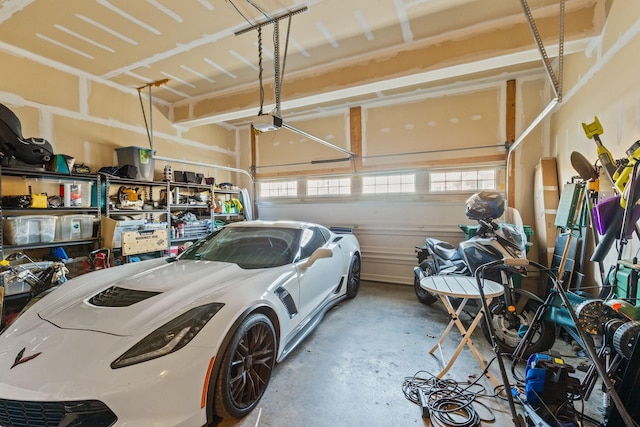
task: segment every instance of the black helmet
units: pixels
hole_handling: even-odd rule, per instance
[[[466,209],[465,213],[467,218],[475,220],[490,220],[498,218],[504,213],[505,206],[504,199],[501,193],[493,191],[482,191],[471,196],[466,202]]]

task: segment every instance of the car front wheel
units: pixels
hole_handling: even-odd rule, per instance
[[[276,335],[274,327],[268,317],[258,312],[247,317],[235,332],[224,355],[219,376],[217,380],[215,403],[216,414],[221,417],[233,417],[238,418],[246,416],[257,405],[264,393],[270,380],[275,363],[276,355]]]

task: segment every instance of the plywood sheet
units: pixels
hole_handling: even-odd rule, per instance
[[[556,158],[549,157],[540,159],[535,169],[534,178],[534,205],[536,230],[535,231],[536,241],[538,245],[539,262],[547,267],[551,265],[555,244],[557,230],[555,224],[555,220],[559,202],[559,191]]]

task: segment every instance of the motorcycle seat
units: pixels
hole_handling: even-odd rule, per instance
[[[427,238],[426,240],[427,244],[431,247],[434,253],[445,259],[453,259],[457,254],[457,248],[452,245],[448,242],[433,238]]]

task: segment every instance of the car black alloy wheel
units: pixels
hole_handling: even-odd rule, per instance
[[[347,280],[347,287],[346,296],[349,298],[355,298],[359,291],[360,286],[361,264],[360,256],[356,252],[353,256],[351,260],[350,267]]]
[[[268,317],[263,314],[256,313],[247,317],[236,331],[225,353],[217,383],[217,389],[215,401],[216,415],[223,417],[232,417],[239,418],[245,416],[256,406],[263,395],[269,383],[275,363],[276,355],[276,336],[274,327]]]

